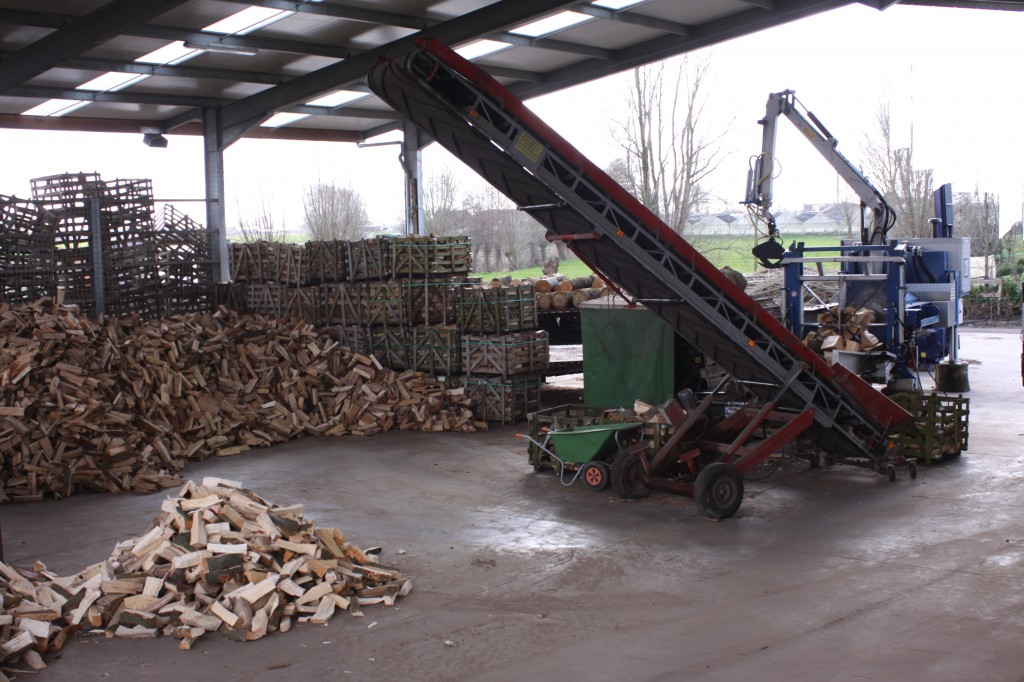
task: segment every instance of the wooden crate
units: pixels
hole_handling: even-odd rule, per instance
[[[449,237],[411,236],[391,240],[391,251],[392,273],[395,277],[427,277],[460,274],[468,274],[471,269],[471,245],[468,237]]]
[[[408,368],[422,371],[435,375],[449,376],[459,372],[461,360],[460,345],[461,338],[458,328],[454,326],[417,326],[406,329],[406,344],[408,348]]]
[[[305,264],[305,279],[310,284],[322,284],[343,282],[347,280],[348,263],[347,242],[340,240],[326,240],[324,241],[310,241],[306,243],[304,260]]]
[[[326,325],[360,325],[363,321],[362,303],[365,295],[363,289],[365,285],[361,283],[329,283],[321,285],[320,297],[322,306],[321,322]]]
[[[276,283],[248,283],[245,298],[245,306],[250,312],[278,319],[281,315],[281,286]]]
[[[369,346],[369,353],[373,354],[382,365],[395,369],[409,369],[409,345],[406,341],[405,331],[400,328],[372,327],[367,329],[367,335]]]
[[[463,285],[464,277],[460,276],[442,278],[426,279],[410,279],[400,280],[404,310],[403,315],[409,325],[451,325],[456,323],[455,306],[457,290]]]
[[[547,370],[549,361],[549,340],[547,331],[531,331],[502,335],[466,335],[462,337],[462,366],[465,373],[473,375],[493,375],[508,376],[517,374],[538,373],[542,374]]]
[[[456,316],[458,324],[466,333],[489,334],[502,334],[536,329],[538,324],[536,299],[532,283],[505,287],[474,286],[460,288],[457,293],[456,306]]]
[[[365,283],[361,286],[362,300],[362,320],[364,324],[374,326],[378,325],[401,326],[409,324],[407,317],[407,308],[403,300],[401,283],[395,280],[378,282],[374,281]]]
[[[299,286],[303,281],[303,258],[305,250],[302,245],[274,242],[266,243],[265,251],[267,262],[264,268],[264,273],[268,280],[293,287]]]
[[[252,243],[230,243],[231,255],[231,273],[232,281],[240,283],[263,283],[267,280],[264,275],[264,264],[266,260],[264,253],[265,242],[254,242]]]
[[[961,452],[968,449],[969,421],[969,399],[938,394],[926,395],[914,393],[903,393],[892,396],[892,400],[912,414],[913,420],[912,426],[890,435],[898,445],[900,455],[928,462],[959,456]]]
[[[338,327],[338,337],[341,344],[356,353],[367,355],[371,354],[370,328],[359,325],[346,325]]]
[[[312,325],[317,326],[321,325],[320,302],[319,297],[320,287],[310,286],[308,287],[282,288],[280,292],[281,308],[281,317],[293,317],[298,318]]]
[[[509,377],[483,377],[465,376],[466,395],[472,402],[473,411],[476,418],[505,424],[525,420],[528,413],[539,410],[542,378],[538,375],[518,375]]]
[[[348,281],[382,280],[391,276],[390,247],[390,239],[382,237],[377,238],[346,242]]]

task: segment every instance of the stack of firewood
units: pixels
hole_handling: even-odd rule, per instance
[[[0,663],[38,669],[46,666],[40,654],[59,651],[70,636],[80,632],[126,638],[151,638],[162,634],[180,640],[179,649],[190,649],[196,639],[211,631],[241,641],[257,640],[274,631],[287,632],[294,622],[326,623],[339,610],[362,617],[362,607],[379,604],[389,606],[412,589],[412,582],[393,568],[378,564],[379,549],[364,551],[350,544],[339,528],[316,528],[303,515],[303,505],[276,506],[234,481],[207,477],[199,486],[189,480],[176,497],[164,500],[162,514],[142,536],[118,543],[111,557],[72,576],[58,577],[38,562],[30,569],[17,569],[0,562],[0,594],[4,600],[0,614]]]
[[[0,477],[6,497],[24,500],[67,496],[80,489],[150,491],[178,483],[174,475],[191,459],[228,455],[306,435],[368,435],[389,430],[472,431],[487,425],[475,419],[461,389],[448,390],[422,372],[384,369],[376,358],[352,352],[337,341],[337,334],[291,319],[273,319],[221,310],[214,314],[191,314],[144,322],[133,316],[90,322],[73,307],[44,298],[33,304],[14,308],[0,304]]]
[[[871,330],[879,314],[869,308],[855,308],[851,306],[842,309],[834,305],[818,313],[816,320],[820,326],[806,335],[804,343],[831,363],[833,351],[870,352],[882,347],[882,342]]]

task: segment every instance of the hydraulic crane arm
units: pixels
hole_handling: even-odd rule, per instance
[[[895,213],[885,200],[883,195],[837,148],[838,141],[812,112],[804,109],[792,89],[769,95],[765,118],[757,122],[763,126],[762,151],[754,160],[748,175],[747,192],[744,203],[768,226],[768,236],[772,240],[778,233],[771,211],[777,125],[780,116],[786,116],[857,194],[861,202],[861,236],[863,244],[881,244],[885,242],[887,232],[895,223]],[[866,210],[873,212],[870,230],[866,218]]]

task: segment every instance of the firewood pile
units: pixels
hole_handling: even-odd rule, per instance
[[[447,390],[433,378],[415,370],[399,371],[385,368],[373,357],[353,352],[339,343],[336,330],[319,330],[299,320],[266,318],[221,309],[215,314],[197,313],[143,322],[136,315],[91,322],[76,308],[45,298],[27,306],[0,305],[0,481],[7,499],[35,500],[47,495],[63,498],[81,490],[149,492],[178,482],[175,475],[192,459],[229,455],[307,435],[369,435],[389,430],[474,431],[487,425],[476,420],[461,389]]]
[[[108,559],[71,576],[59,577],[38,562],[30,569],[18,569],[0,562],[0,591],[4,602],[0,617],[0,662],[6,666],[19,664],[35,671],[46,666],[40,654],[57,652],[77,632],[130,639],[168,636],[179,640],[179,649],[189,650],[197,639],[210,632],[241,641],[258,640],[272,632],[286,632],[296,623],[324,624],[339,612],[362,617],[364,607],[381,604],[389,607],[412,590],[412,582],[393,567],[380,565],[377,554],[354,547],[339,528],[317,528],[303,516],[303,505],[279,506],[246,489],[238,482],[208,477],[199,485],[189,480],[175,497],[165,499],[160,515],[143,535],[118,543]]]
[[[833,351],[868,352],[882,348],[883,342],[869,328],[878,320],[878,313],[870,308],[854,308],[850,306],[842,309],[834,305],[817,314],[818,329],[808,333],[804,340],[805,345],[821,355],[831,363]]]

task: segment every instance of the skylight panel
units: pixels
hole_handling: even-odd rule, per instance
[[[89,101],[58,99],[50,99],[22,113],[22,116],[59,117],[68,114],[89,104]]]
[[[591,4],[608,9],[617,11],[640,4],[645,0],[593,0]]]
[[[462,47],[455,49],[455,52],[464,58],[471,61],[497,52],[506,49],[511,46],[505,43],[485,39],[472,42]]]
[[[308,117],[308,114],[292,113],[286,113],[277,113],[261,124],[261,127],[276,128],[301,120]]]
[[[343,90],[339,90],[306,103],[314,106],[333,107],[337,107],[368,96],[368,93],[353,91]]]
[[[176,64],[184,61],[194,56],[200,52],[196,49],[185,47],[184,41],[175,41],[156,50],[140,57],[134,60],[135,62],[157,64],[161,65]]]
[[[204,27],[204,31],[215,32],[236,35],[244,35],[291,15],[294,12],[254,6],[249,7],[219,21]]]
[[[116,91],[124,88],[131,84],[148,78],[150,76],[143,74],[138,74],[114,72],[108,72],[83,84],[76,87],[77,90],[86,90],[102,92],[107,92]]]
[[[508,32],[520,35],[537,38],[554,33],[590,20],[592,19],[587,15],[570,11],[566,11],[514,28]]]

